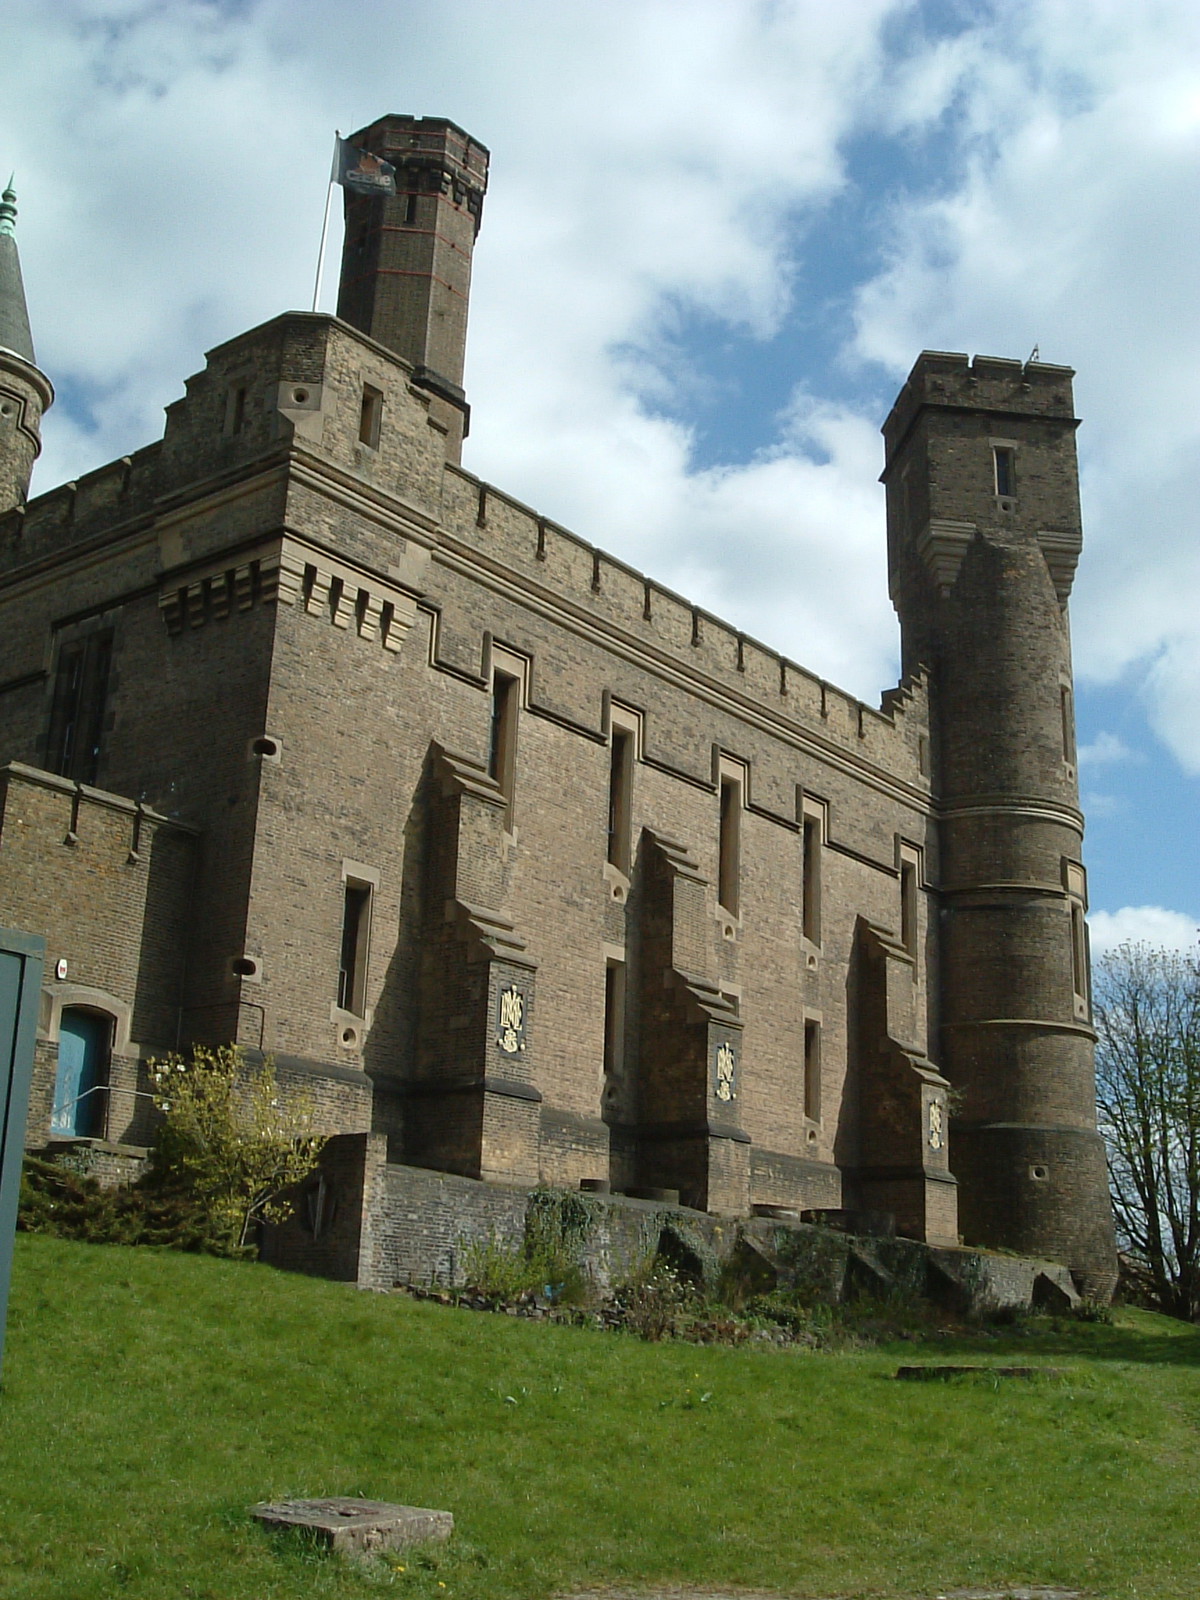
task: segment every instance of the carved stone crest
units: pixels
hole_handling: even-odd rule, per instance
[[[498,992],[498,1028],[496,1043],[505,1054],[514,1055],[526,1049],[525,1033],[526,1001],[523,992],[514,984],[509,984]]]
[[[717,1099],[725,1103],[732,1102],[736,1096],[737,1055],[732,1044],[727,1039],[717,1047],[714,1059],[714,1091]]]
[[[933,1099],[928,1103],[927,1122],[927,1140],[930,1150],[940,1151],[945,1148],[946,1139],[945,1118],[945,1105],[941,1099]]]

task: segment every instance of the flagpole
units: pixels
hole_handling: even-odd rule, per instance
[[[334,177],[340,144],[340,130],[335,130],[334,159],[327,191],[314,288],[312,311],[317,312],[322,282],[325,253],[334,189]]]

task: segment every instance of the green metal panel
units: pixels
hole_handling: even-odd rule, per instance
[[[0,1366],[2,1370],[4,1339],[21,1171],[45,947],[43,938],[0,929]]]

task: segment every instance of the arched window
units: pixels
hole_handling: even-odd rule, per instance
[[[61,1014],[59,1030],[59,1053],[50,1130],[52,1135],[71,1137],[98,1137],[104,1129],[113,1025],[112,1016],[84,1007],[65,1007]]]

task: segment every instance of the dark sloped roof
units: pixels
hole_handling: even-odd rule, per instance
[[[4,191],[0,206],[0,348],[8,349],[33,365],[36,361],[24,291],[14,227],[16,215],[15,194],[10,184]]]

